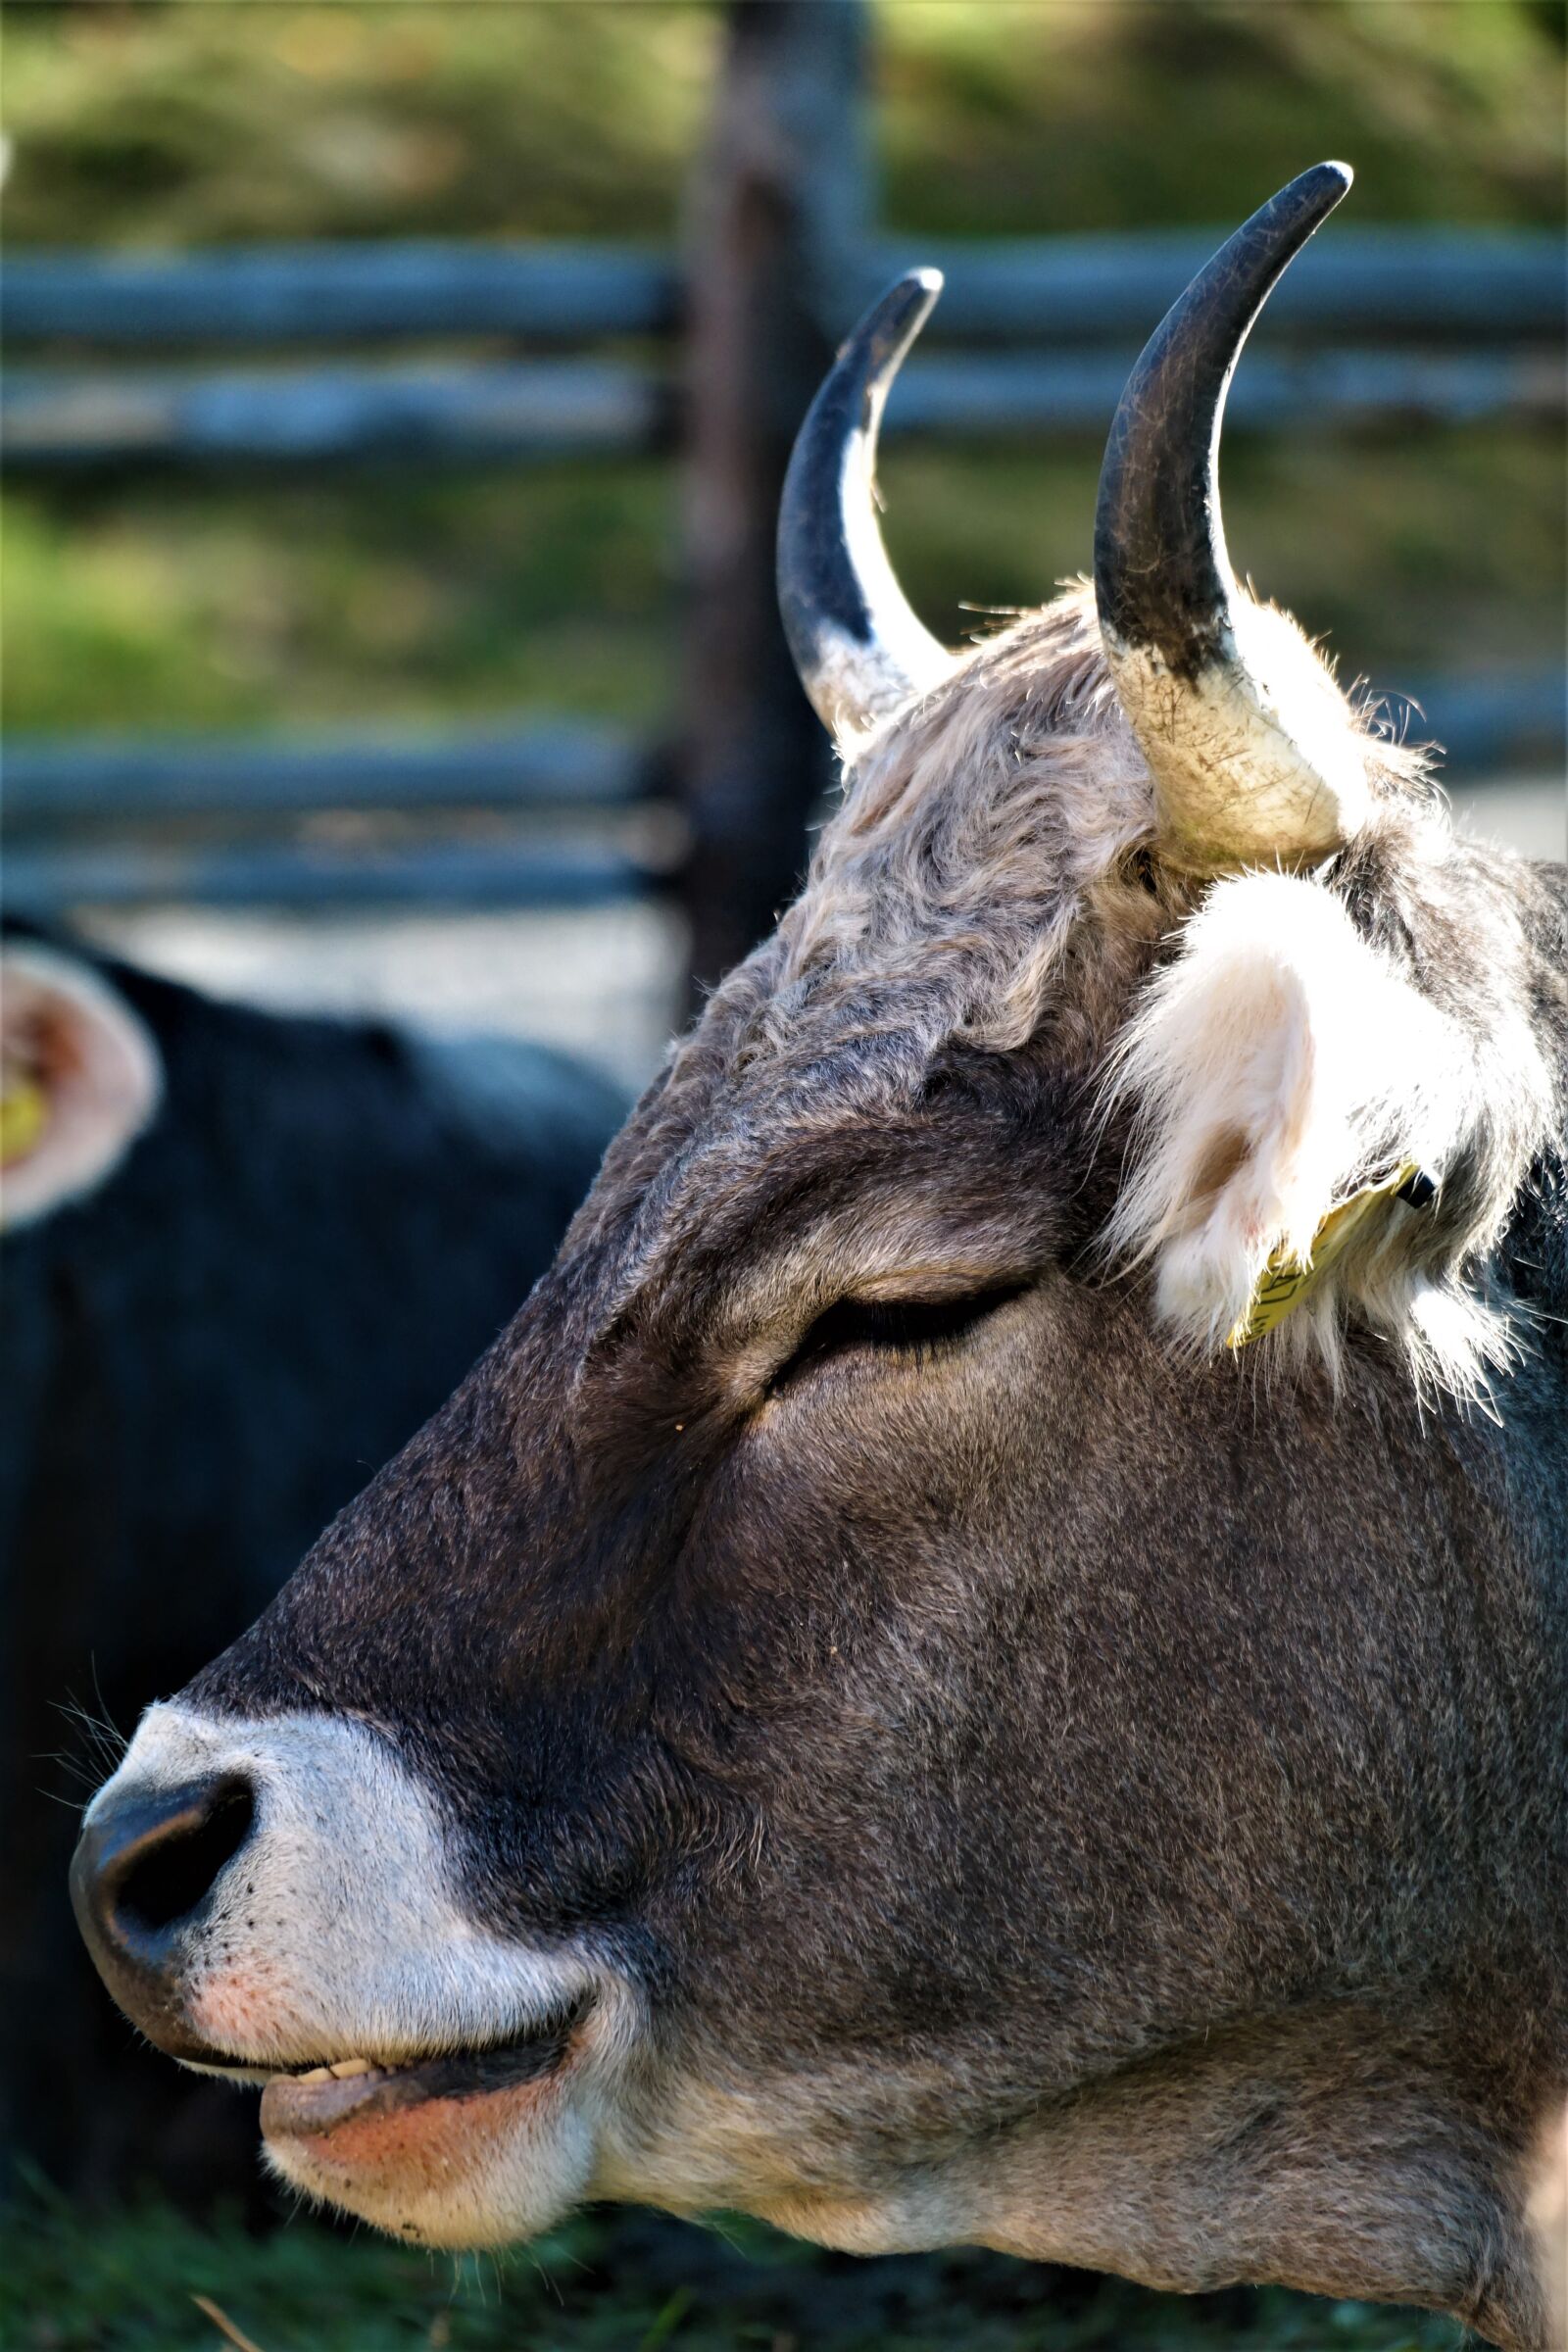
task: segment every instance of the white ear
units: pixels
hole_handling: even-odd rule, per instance
[[[92,1191],[114,1172],[154,1114],[162,1092],[162,1063],[155,1041],[138,1015],[84,962],[34,943],[8,943],[0,956],[0,1056],[6,1111],[6,1144],[0,1173],[0,1222],[10,1228],[36,1221]]]
[[[1180,955],[1155,977],[1119,1050],[1111,1094],[1135,1102],[1133,1160],[1107,1237],[1115,1250],[1155,1260],[1157,1311],[1184,1337],[1212,1348],[1235,1327],[1275,1250],[1307,1260],[1320,1225],[1333,1208],[1410,1160],[1439,1182],[1463,1135],[1477,1090],[1468,1039],[1359,935],[1341,902],[1319,882],[1264,871],[1218,882],[1187,925]],[[1414,1212],[1391,1208],[1314,1295],[1313,1323],[1333,1347],[1325,1311]]]

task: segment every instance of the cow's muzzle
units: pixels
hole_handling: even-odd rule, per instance
[[[181,1987],[191,1937],[211,1912],[217,1883],[250,1838],[257,1812],[254,1785],[243,1773],[224,1771],[171,1788],[128,1784],[94,1811],[78,1841],[71,1871],[71,1891],[77,1921],[98,1970],[120,2006],[154,2042],[171,2056],[196,2062],[214,2056],[189,2030]]]

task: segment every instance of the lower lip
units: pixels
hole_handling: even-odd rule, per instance
[[[261,2124],[268,2142],[307,2143],[317,2160],[356,2167],[415,2153],[422,2143],[426,2153],[438,2153],[434,2145],[466,2132],[482,2117],[514,2115],[519,2107],[535,2106],[566,2066],[576,2019],[523,2043],[493,2052],[438,2057],[417,2064],[342,2079],[312,2082],[287,2077],[273,2078],[263,2092]]]

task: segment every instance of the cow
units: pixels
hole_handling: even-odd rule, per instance
[[[485,2246],[544,2230],[584,2197],[743,2210],[834,2247],[866,2251],[970,2241],[1190,2290],[1247,2278],[1443,2308],[1511,2348],[1546,2340],[1531,2198],[1568,2075],[1568,1227],[1563,1159],[1568,877],[1456,834],[1420,757],[1344,694],[1293,622],[1233,580],[1217,496],[1217,434],[1230,372],[1263,298],[1350,179],[1323,164],[1265,203],[1191,283],[1141,356],[1113,419],[1099,495],[1093,580],[955,655],[906,607],[877,537],[871,469],[887,385],[938,284],[904,278],[849,340],[802,430],[779,522],[782,610],[804,681],[844,752],[845,796],[778,930],[722,983],[615,1143],[550,1273],[449,1401],[326,1532],[257,1625],[143,1725],[87,1814],[73,1875],[79,1921],[111,1990],[155,2044],[184,2064],[258,2082],[267,2154],[288,2182],[414,2242]]]
[[[177,1688],[270,1599],[315,1532],[448,1390],[548,1262],[625,1108],[611,1085],[549,1050],[499,1038],[436,1038],[384,1022],[274,1016],[94,956],[69,937],[12,926],[0,946],[0,1040],[4,1054],[4,1417],[0,1432],[0,1704],[7,1812],[0,1846],[0,2148],[20,2147],[59,2181],[99,2195],[150,2180],[190,2203],[255,2182],[247,2121],[215,2086],[176,2078],[112,2017],[58,1897],[83,1787],[53,1761],[80,1745],[65,1702],[129,1727],[147,1702]]]

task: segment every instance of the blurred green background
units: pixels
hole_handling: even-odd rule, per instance
[[[678,480],[667,464],[603,461],[474,473],[343,472],[315,479],[99,478],[8,490],[3,514],[4,715],[10,727],[63,730],[456,718],[547,708],[658,723],[672,708],[678,606]],[[71,1],[3,9],[9,244],[150,247],[355,235],[675,237],[724,28],[715,6],[514,0],[302,7],[264,0]],[[1355,220],[1561,225],[1565,9],[1552,0],[880,0],[873,118],[882,227],[931,237],[1232,223],[1303,164],[1336,153],[1356,165]],[[33,2183],[0,2217],[0,2344],[33,2352],[166,2352],[228,2339],[190,2298],[205,2294],[266,2352],[376,2352],[376,2347],[634,2347],[1108,2352],[1123,2347],[1377,2352],[1458,2344],[1447,2324],[1273,2293],[1178,2301],[970,2255],[858,2266],[743,2231],[744,2251],[660,2224],[584,2218],[534,2256],[454,2267],[299,2223],[270,2240],[147,2209],[84,2216]],[[1551,664],[1564,640],[1564,465],[1556,428],[1517,424],[1231,441],[1226,514],[1237,562],[1383,687],[1425,673]],[[883,466],[893,556],[931,623],[956,637],[975,606],[1036,602],[1088,563],[1099,437],[1023,450],[896,447]]]
[[[302,2222],[260,2240],[231,2222],[199,2227],[156,2207],[133,2206],[90,2224],[56,2197],[32,2191],[0,2235],[0,2342],[11,2352],[1461,2352],[1461,2331],[1432,2317],[1268,2290],[1235,2290],[1187,2300],[970,2250],[875,2260],[825,2254],[735,2216],[705,2231],[639,2214],[583,2213],[542,2242],[504,2255],[444,2258]]]
[[[5,716],[18,729],[423,719],[547,707],[657,721],[671,701],[678,546],[674,472],[652,461],[601,462],[421,478],[368,471],[240,484],[166,478],[34,485],[7,495]],[[723,30],[717,8],[643,1],[312,7],[193,0],[135,6],[74,1],[5,9],[6,220],[10,244],[175,245],[325,235],[673,236]],[[1327,153],[1356,165],[1355,222],[1553,223],[1561,219],[1564,9],[1552,0],[885,0],[877,12],[875,140],[884,227],[941,236],[1234,222],[1292,172]],[[1559,435],[1550,424],[1253,439],[1227,445],[1227,519],[1236,560],[1375,682],[1556,661],[1564,635],[1563,468]],[[932,625],[960,634],[961,606],[1035,603],[1087,563],[1100,448],[1095,437],[1022,451],[895,448],[883,466],[894,557]]]

